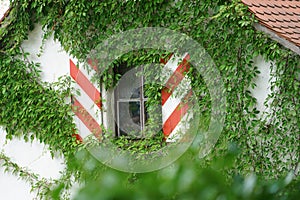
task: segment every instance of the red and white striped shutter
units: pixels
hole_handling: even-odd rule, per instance
[[[101,95],[99,85],[91,83],[91,78],[95,75],[96,71],[96,67],[91,67],[91,69],[86,69],[83,67],[77,67],[74,62],[70,58],[70,75],[75,82],[75,89],[80,91],[80,95],[73,95],[72,99],[73,109],[75,116],[75,120],[77,127],[79,131],[79,136],[76,137],[81,140],[88,136],[92,133],[98,138],[102,134],[102,130],[100,126],[101,118],[102,118],[101,113],[102,102],[101,101]]]
[[[167,78],[164,89],[162,91],[162,112],[163,132],[165,136],[167,142],[174,142],[181,138],[185,131],[189,128],[189,124],[186,122],[190,119],[191,115],[187,113],[189,107],[188,100],[192,93],[191,83],[189,79],[186,75],[186,71],[187,73],[189,69],[188,59],[189,61],[189,54],[185,54],[182,58],[174,55],[173,54],[167,62],[162,61],[165,65],[166,71],[171,71],[170,75]]]
[[[162,112],[163,132],[167,142],[176,142],[181,136],[180,134],[185,131],[188,127],[186,123],[190,116],[187,113],[189,106],[186,101],[192,94],[191,84],[189,79],[185,74],[189,69],[188,61],[190,56],[186,53],[182,58],[172,55],[168,61],[164,62],[166,70],[171,72],[165,83],[165,87],[162,91]],[[72,98],[73,108],[74,106],[75,119],[79,133],[79,139],[81,140],[90,135],[91,133],[98,137],[102,134],[102,130],[100,126],[103,116],[101,110],[102,105],[101,98],[100,87],[90,81],[96,72],[96,67],[91,67],[90,71],[82,67],[77,67],[70,58],[70,75],[76,83],[74,88],[80,90],[80,95],[74,96]]]

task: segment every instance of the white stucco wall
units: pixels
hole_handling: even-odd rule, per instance
[[[31,143],[27,143],[20,139],[14,139],[5,143],[5,138],[6,134],[4,130],[0,128],[0,150],[4,152],[13,162],[17,163],[20,167],[24,167],[31,171],[45,178],[53,178],[55,179],[60,177],[59,171],[63,170],[64,167],[62,158],[56,158],[52,159],[50,154],[45,145],[40,143],[36,140]],[[1,199],[10,200],[16,200],[18,199],[31,200],[35,195],[30,193],[30,185],[24,181],[19,179],[15,176],[3,171],[4,169],[0,167],[0,187]]]
[[[45,42],[43,52],[39,57],[40,52],[40,48],[42,44],[42,33],[41,26],[36,25],[35,29],[29,34],[28,40],[24,42],[22,46],[23,46],[24,50],[30,52],[31,54],[29,57],[29,59],[35,62],[39,62],[41,64],[42,76],[42,80],[48,82],[53,82],[58,80],[58,77],[69,74],[69,56],[61,47],[59,43],[54,41],[52,37]]]
[[[30,142],[26,143],[21,139],[14,139],[5,143],[5,137],[6,133],[4,129],[0,127],[0,151],[2,151],[21,167],[25,167],[31,171],[38,174],[42,177],[56,179],[60,177],[60,171],[64,169],[63,158],[56,158],[52,159],[50,154],[45,145],[40,143],[36,140],[31,143]],[[29,58],[33,61],[41,63],[42,77],[42,81],[52,82],[57,80],[59,76],[65,75],[69,74],[69,55],[61,49],[60,44],[52,39],[46,41],[43,54],[39,57],[36,55],[39,53],[42,42],[42,35],[41,26],[37,26],[29,35],[28,41],[25,41],[23,45],[24,50],[32,53]],[[32,200],[35,195],[30,193],[30,185],[24,181],[19,179],[13,175],[4,172],[2,167],[0,170],[0,189],[1,199],[6,200]]]
[[[270,81],[271,75],[270,77],[271,71],[271,67],[272,63],[270,62],[266,62],[261,56],[257,56],[259,57],[254,58],[254,65],[257,66],[260,73],[255,79],[256,86],[254,89],[250,89],[250,90],[252,94],[257,100],[257,108],[260,112],[261,110],[260,116],[263,116],[263,112],[267,112],[269,111],[267,107],[264,104],[265,101],[268,96],[271,92],[270,85]]]
[[[31,143],[27,143],[20,139],[14,139],[5,143],[5,136],[6,134],[4,130],[0,128],[0,151],[4,151],[7,155],[11,157],[13,161],[23,167],[25,167],[45,178],[59,178],[59,171],[64,169],[63,158],[56,158],[52,159],[44,144],[39,143],[38,141],[34,141]],[[52,39],[46,41],[42,55],[38,56],[42,42],[42,31],[40,26],[36,26],[36,28],[30,33],[28,41],[24,42],[23,46],[25,50],[31,52],[31,56],[29,58],[33,61],[41,63],[42,77],[43,81],[52,82],[57,80],[61,75],[69,75],[69,55],[61,49],[60,45]],[[0,187],[1,199],[8,200],[15,200],[19,199],[26,200],[30,200],[35,196],[30,193],[30,187],[27,183],[8,173],[4,173],[0,167]],[[263,111],[265,108],[263,103],[269,92],[269,82],[268,84],[270,69],[270,63],[264,62],[262,58],[259,57],[254,60],[261,72],[256,81],[257,87],[252,92],[258,101],[258,109]],[[112,125],[112,122],[108,121],[106,123]],[[109,120],[105,117],[104,121]],[[109,97],[105,93],[104,96]]]

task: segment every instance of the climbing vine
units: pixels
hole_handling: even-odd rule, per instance
[[[36,139],[48,145],[53,155],[58,152],[64,156],[69,170],[66,174],[74,173],[75,180],[79,181],[87,178],[78,165],[73,163],[75,153],[80,149],[84,149],[83,144],[79,144],[73,136],[76,131],[72,116],[70,102],[66,102],[66,97],[70,97],[72,90],[70,86],[70,79],[66,78],[53,85],[41,82],[39,63],[31,62],[28,58],[28,53],[23,51],[21,44],[27,38],[29,33],[37,23],[42,25],[44,32],[44,41],[53,35],[68,53],[83,62],[87,54],[105,39],[110,36],[120,32],[142,27],[163,27],[178,31],[186,34],[201,44],[212,58],[221,74],[223,79],[228,104],[226,108],[226,117],[224,129],[212,153],[206,157],[203,166],[209,166],[212,161],[226,155],[230,143],[236,143],[240,149],[233,165],[224,172],[231,175],[237,173],[245,175],[252,172],[267,178],[277,178],[291,171],[295,176],[299,176],[300,128],[299,112],[300,108],[300,70],[299,55],[283,47],[263,33],[256,31],[253,26],[256,21],[245,5],[238,0],[228,1],[220,0],[212,1],[208,0],[198,1],[167,1],[163,0],[145,1],[139,0],[135,1],[115,0],[110,1],[82,0],[73,1],[57,0],[39,0],[35,1],[25,0],[11,2],[11,8],[8,15],[0,25],[0,125],[4,127],[7,133],[7,139],[22,137],[26,141]],[[254,65],[253,59],[258,56],[262,56],[266,60],[272,62],[271,71],[271,93],[264,104],[269,108],[267,112],[261,112],[256,109],[256,101],[249,89],[255,88],[255,79],[259,73],[258,67]],[[126,54],[119,59],[131,64],[138,64],[149,61],[149,55],[161,55],[161,51],[151,50],[147,56],[136,58],[136,52]],[[193,88],[203,87],[203,81],[200,77],[194,76]],[[106,73],[102,78],[108,85],[113,83],[112,79],[117,78]],[[96,166],[88,177],[100,177]],[[10,164],[8,170],[22,170],[18,166]],[[203,108],[210,98],[203,98]],[[0,158],[9,163],[8,158],[3,155]],[[29,175],[29,183],[33,180]]]

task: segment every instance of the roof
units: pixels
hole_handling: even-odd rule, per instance
[[[254,14],[259,21],[259,23],[268,29],[272,31],[280,37],[290,42],[300,48],[300,0],[242,0],[243,3],[248,6],[250,12],[254,13]]]

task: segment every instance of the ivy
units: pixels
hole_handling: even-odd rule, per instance
[[[58,152],[65,157],[69,172],[75,174],[76,180],[85,180],[86,177],[79,166],[73,167],[71,163],[77,150],[83,148],[72,136],[76,131],[72,116],[71,106],[66,100],[72,92],[68,78],[63,78],[53,85],[41,82],[39,64],[31,62],[27,59],[28,53],[23,51],[21,47],[22,42],[27,39],[29,31],[33,29],[36,23],[41,24],[44,30],[44,41],[52,35],[59,41],[65,50],[80,61],[84,61],[89,52],[105,39],[114,34],[141,27],[163,27],[178,31],[186,34],[201,44],[214,61],[222,76],[226,92],[227,101],[225,126],[213,152],[205,158],[203,166],[209,166],[214,160],[226,155],[230,142],[236,143],[240,149],[238,157],[234,159],[233,165],[224,171],[230,175],[238,173],[244,175],[254,172],[263,177],[270,179],[279,177],[291,171],[295,176],[299,175],[300,129],[300,121],[299,117],[300,101],[299,55],[285,48],[262,33],[255,30],[253,26],[256,21],[254,17],[239,0],[227,1],[221,0],[211,1],[207,0],[199,1],[167,1],[163,0],[147,1],[122,1],[118,0],[102,1],[91,1],[39,0],[35,1],[25,0],[11,2],[11,10],[8,16],[0,25],[0,124],[6,128],[8,140],[17,137],[23,137],[26,141],[36,139],[48,145],[53,155]],[[259,75],[258,67],[254,65],[253,58],[260,55],[267,61],[272,61],[270,85],[271,93],[265,102],[269,111],[260,113],[256,108],[257,101],[249,90],[255,87],[255,78]],[[111,66],[110,70],[115,66],[123,62],[138,66],[150,62],[151,58],[158,62],[160,55],[170,53],[157,50],[146,50],[142,52],[131,52],[123,56]],[[206,89],[200,74],[194,74],[193,69],[188,74],[192,80],[193,88],[201,100],[198,105],[209,115],[210,101],[209,95],[200,96]],[[101,78],[108,88],[115,84],[120,76],[111,74],[108,70]],[[159,87],[153,85],[149,85],[149,95]],[[95,179],[100,176],[101,172],[92,172]],[[204,118],[201,123],[208,122]]]

